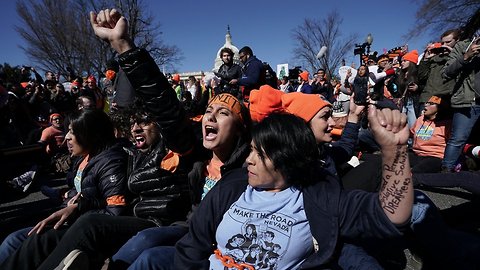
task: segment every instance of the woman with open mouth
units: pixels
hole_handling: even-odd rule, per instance
[[[202,143],[205,150],[197,156],[200,160],[195,163],[189,177],[192,199],[192,212],[209,191],[220,179],[222,175],[233,169],[242,167],[250,149],[249,143],[250,139],[250,120],[248,111],[236,97],[226,93],[222,93],[212,98],[209,102],[206,110],[202,118]],[[109,269],[124,269],[128,266],[132,269],[139,269],[155,265],[168,268],[173,265],[174,247],[175,242],[188,232],[188,222],[179,220],[172,226],[162,226],[149,228],[141,231],[125,243],[113,257],[109,264]],[[136,147],[143,150],[151,139],[149,128],[152,124],[144,125],[135,123],[132,129]]]
[[[379,193],[370,193],[362,191],[344,191],[336,178],[324,170],[320,164],[314,133],[304,120],[290,114],[275,113],[267,117],[253,128],[252,135],[251,152],[247,159],[248,167],[235,170],[228,174],[212,189],[199,206],[191,221],[188,234],[176,244],[174,269],[310,269],[338,267],[335,251],[340,241],[348,239],[397,237],[401,235],[396,226],[402,226],[410,217],[413,199],[413,191],[406,149],[408,134],[405,115],[389,109],[378,110],[373,105],[368,110],[375,136],[382,146],[385,185]],[[244,241],[247,224],[256,226],[257,239],[253,242]],[[248,258],[248,249],[260,247],[260,255]],[[389,192],[393,188],[402,190],[399,200]],[[391,172],[387,168],[397,168],[400,173]]]
[[[144,111],[149,119],[134,121],[132,128],[134,143],[138,151],[133,151],[132,168],[128,181],[128,189],[133,194],[131,204],[135,216],[110,217],[105,215],[91,215],[81,219],[60,239],[52,239],[54,250],[45,250],[42,245],[49,239],[42,240],[42,235],[35,235],[36,242],[29,246],[25,246],[25,250],[36,255],[17,258],[18,269],[53,269],[60,265],[81,265],[83,269],[100,268],[106,258],[112,255],[133,236],[139,232],[149,228],[156,228],[153,233],[144,232],[150,241],[145,241],[141,235],[132,239],[131,243],[141,243],[137,253],[131,252],[128,245],[113,257],[111,268],[124,267],[135,261],[140,252],[153,246],[165,246],[174,252],[173,244],[189,230],[186,226],[169,226],[177,221],[184,222],[193,204],[197,204],[220,178],[231,169],[241,167],[249,153],[249,130],[250,122],[248,112],[236,98],[227,94],[216,95],[209,103],[202,125],[203,142],[197,142],[191,125],[174,91],[148,52],[135,46],[128,36],[127,23],[116,10],[107,9],[90,15],[91,24],[97,36],[108,42],[119,55],[118,61],[135,90],[135,94],[144,109],[136,114],[142,115]],[[173,264],[173,253],[164,252],[164,261]],[[161,135],[157,142],[148,147],[150,140],[155,139],[154,132],[157,129]],[[154,259],[163,259],[161,255]],[[67,256],[71,251],[73,256]]]

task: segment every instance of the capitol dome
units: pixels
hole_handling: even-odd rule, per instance
[[[234,55],[234,63],[238,64],[240,63],[239,58],[239,49],[235,46],[233,45],[231,36],[230,32],[230,28],[231,27],[227,26],[227,33],[225,37],[225,44],[221,47],[218,49],[215,60],[213,71],[216,72],[223,63],[219,55],[221,50],[224,48],[229,48],[233,51]]]

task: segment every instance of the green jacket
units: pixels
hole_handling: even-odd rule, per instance
[[[449,55],[449,59],[442,70],[442,77],[446,79],[455,79],[455,84],[451,101],[451,106],[454,108],[461,108],[470,107],[475,104],[475,96],[480,96],[480,94],[475,94],[475,87],[474,83],[476,74],[480,71],[480,58],[476,57],[469,61],[468,62],[463,59],[465,51],[470,43],[470,40],[464,40],[459,42],[458,42]],[[480,93],[480,88],[476,91]]]
[[[455,80],[451,79],[446,79],[442,77],[442,70],[449,57],[448,55],[437,55],[427,60],[422,60],[419,65],[418,72],[419,81],[425,86],[423,90],[420,95],[419,103],[424,103],[428,101],[432,95],[443,96],[452,94],[455,84]]]

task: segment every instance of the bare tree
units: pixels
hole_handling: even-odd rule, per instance
[[[160,22],[155,22],[155,17],[148,11],[149,9],[142,0],[114,0],[110,1],[105,1],[101,8],[105,8],[113,6],[119,9],[123,15],[129,22],[129,34],[137,45],[148,50],[159,66],[164,66],[169,70],[174,69],[176,63],[177,63],[183,59],[182,54],[177,46],[170,45],[166,45],[160,37],[164,33],[160,32],[161,26]],[[93,6],[97,10],[94,0],[90,0]]]
[[[416,13],[416,20],[405,37],[417,37],[425,33],[429,33],[436,38],[443,32],[448,29],[458,28],[466,26],[476,18],[478,23],[478,19],[480,6],[480,0],[416,0],[419,6],[419,8]],[[467,29],[467,31],[471,31],[471,29]]]
[[[44,69],[68,74],[67,67],[72,68],[77,75],[83,72],[99,74],[104,71],[107,60],[115,56],[115,52],[105,43],[95,37],[90,25],[88,13],[91,9],[97,11],[103,8],[116,6],[126,10],[125,16],[130,22],[130,31],[137,45],[151,51],[158,64],[172,66],[183,57],[176,46],[165,45],[160,38],[159,24],[153,24],[153,18],[146,13],[147,7],[139,0],[98,1],[92,0],[67,0],[63,1],[47,0],[18,0],[16,10],[23,22],[23,26],[16,26],[16,30],[26,42],[26,46],[22,48],[32,62]]]
[[[347,37],[343,39],[340,29],[343,20],[338,12],[334,10],[330,13],[323,20],[311,19],[305,19],[303,23],[294,29],[292,36],[298,43],[294,48],[294,55],[310,69],[315,71],[319,68],[324,68],[330,77],[341,64],[342,60],[345,56],[353,47],[354,43],[357,38],[357,34],[351,34]],[[317,59],[317,54],[322,46],[326,46],[327,50],[323,58]]]

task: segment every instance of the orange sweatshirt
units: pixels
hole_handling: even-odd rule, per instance
[[[442,121],[432,121],[425,119],[423,115],[416,120],[414,125],[410,130],[413,137],[413,150],[416,155],[421,156],[430,156],[437,157],[443,159],[445,147],[450,135],[451,122],[450,120]]]

